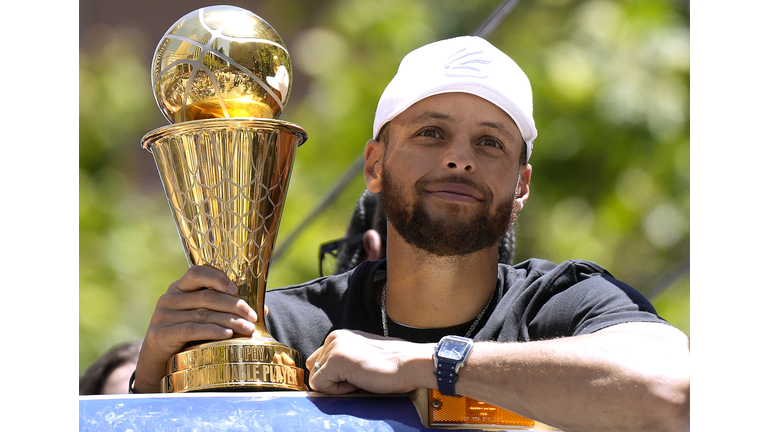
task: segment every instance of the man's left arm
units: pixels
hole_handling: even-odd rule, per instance
[[[689,430],[689,393],[690,383],[688,338],[674,327],[659,323],[626,323],[612,326],[590,334],[549,340],[517,343],[477,342],[464,367],[460,369],[456,386],[457,394],[484,401],[536,420],[571,431],[632,430]],[[334,394],[345,393],[359,388],[378,393],[406,392],[418,388],[437,388],[432,355],[436,344],[415,344],[352,331],[338,331],[331,334],[324,345],[306,361],[311,371],[318,361],[321,366],[310,374],[310,385],[316,390]]]

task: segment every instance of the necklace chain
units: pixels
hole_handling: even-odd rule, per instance
[[[384,337],[389,337],[388,325],[387,321],[386,302],[386,293],[387,283],[385,282],[382,289],[381,304],[381,316],[382,320],[383,332]],[[484,307],[474,321],[467,332],[465,337],[469,338],[473,331],[484,315],[490,304],[492,299],[493,299],[493,295],[491,295]]]

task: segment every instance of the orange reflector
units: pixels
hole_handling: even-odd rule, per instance
[[[443,395],[438,390],[430,389],[429,394],[429,422],[431,426],[466,425],[513,426],[524,428],[531,428],[535,426],[535,421],[490,404],[465,397],[455,397]]]

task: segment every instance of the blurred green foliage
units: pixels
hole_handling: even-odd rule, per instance
[[[531,78],[534,94],[534,115],[539,133],[532,156],[532,194],[519,220],[516,260],[536,257],[558,262],[573,258],[593,260],[645,293],[662,292],[652,300],[662,316],[689,334],[689,112],[689,21],[687,4],[670,0],[542,0],[521,2],[487,39],[515,59]],[[113,344],[143,337],[157,298],[188,268],[150,154],[139,147],[140,137],[164,124],[154,103],[149,82],[149,58],[139,54],[145,36],[126,29],[104,32],[100,50],[80,53],[80,373]],[[294,89],[282,119],[301,125],[309,133],[309,141],[298,150],[277,246],[302,222],[346,169],[360,156],[371,131],[376,102],[402,57],[414,48],[436,40],[474,32],[500,2],[449,0],[339,0],[323,2],[270,2],[252,10],[272,24],[287,42],[294,66]],[[355,201],[365,186],[359,174],[339,198],[303,231],[296,242],[270,269],[269,288],[298,283],[317,277],[318,244],[342,236]]]

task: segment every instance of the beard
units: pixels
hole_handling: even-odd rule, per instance
[[[497,245],[499,240],[516,221],[515,196],[504,198],[496,209],[491,209],[490,202],[492,197],[489,190],[484,190],[463,177],[457,176],[450,176],[432,180],[420,179],[413,187],[415,198],[412,206],[408,205],[403,188],[393,182],[385,169],[382,174],[380,197],[381,210],[388,218],[394,228],[407,243],[431,254],[442,257],[467,255]],[[430,216],[425,206],[425,186],[430,183],[449,183],[447,182],[465,184],[482,191],[484,198],[480,210],[466,222],[459,218],[446,215],[440,218]]]

